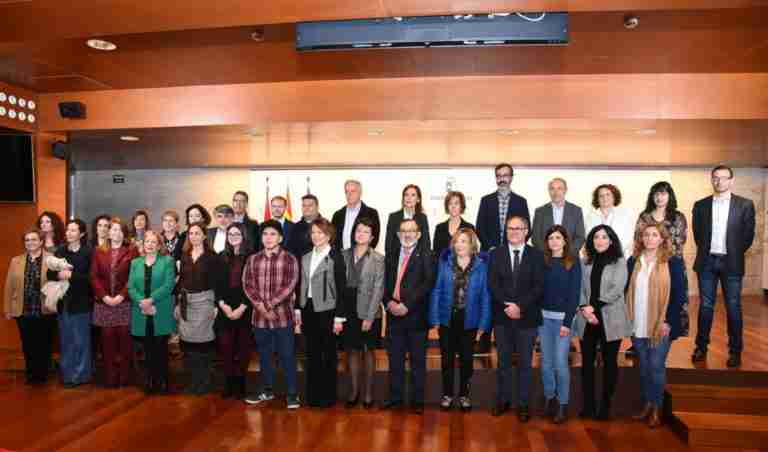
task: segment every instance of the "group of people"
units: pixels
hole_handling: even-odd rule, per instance
[[[402,208],[390,215],[384,235],[384,255],[376,251],[381,232],[379,212],[362,202],[362,183],[353,179],[343,183],[347,203],[329,220],[319,214],[319,199],[310,193],[302,197],[302,217],[296,224],[285,218],[286,200],[280,196],[271,199],[271,219],[260,224],[247,215],[248,193],[236,191],[230,204],[218,205],[211,214],[199,203],[185,210],[186,231],[180,233],[178,212],[164,211],[158,231],[151,228],[149,212],[138,210],[128,222],[103,214],[92,222],[90,240],[85,222],[75,218],[64,222],[55,213],[45,211],[23,238],[25,253],[12,259],[5,286],[4,311],[19,327],[30,385],[47,381],[53,334],[58,319],[61,381],[68,388],[91,382],[93,372],[91,325],[98,326],[106,386],[115,387],[130,384],[135,344],[140,344],[145,356],[144,389],[149,393],[168,392],[168,337],[178,333],[189,394],[206,394],[212,390],[213,354],[218,349],[226,379],[223,394],[255,405],[274,399],[274,354],[284,373],[287,408],[300,407],[294,337],[299,332],[306,337],[306,386],[303,398],[310,407],[330,407],[337,402],[338,346],[343,345],[350,381],[345,406],[373,407],[374,351],[381,336],[385,315],[389,365],[389,397],[379,405],[383,410],[401,407],[408,398],[412,412],[423,413],[427,342],[430,329],[438,329],[442,366],[442,409],[472,409],[471,384],[475,341],[488,347],[494,335],[498,357],[495,417],[506,413],[516,398],[519,420],[530,420],[533,351],[538,337],[541,350],[541,373],[547,412],[557,424],[567,421],[570,383],[568,356],[572,336],[581,339],[583,404],[580,416],[608,419],[617,381],[617,356],[622,338],[630,338],[638,361],[644,406],[639,418],[657,427],[664,389],[666,358],[673,341],[688,331],[687,282],[683,253],[688,227],[669,182],[652,185],[645,208],[635,222],[621,204],[619,188],[606,183],[593,190],[592,209],[584,216],[581,208],[565,200],[568,182],[556,177],[548,185],[551,202],[536,209],[532,225],[526,199],[510,190],[515,170],[507,163],[495,167],[497,191],[482,197],[475,226],[463,220],[467,200],[461,192],[448,191],[443,203],[448,219],[437,225],[431,238],[420,187],[408,184],[402,191]],[[697,251],[695,263],[701,299],[694,362],[706,359],[718,280],[725,291],[728,318],[729,366],[739,366],[742,347],[741,292],[745,253],[753,242],[755,225],[754,202],[731,193],[733,169],[721,165],[710,171],[713,195],[695,202],[692,225]],[[246,376],[253,347],[260,355],[260,389],[246,395]],[[69,285],[53,309],[49,309],[47,284],[66,281]],[[601,352],[603,367],[601,398],[595,396],[595,358]],[[512,351],[517,351],[517,395],[513,398]],[[63,270],[50,269],[50,255],[67,261]],[[405,394],[406,356],[411,374],[410,395]],[[455,386],[455,363],[458,356],[459,380]]]

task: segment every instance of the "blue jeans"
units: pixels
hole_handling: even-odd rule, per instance
[[[635,348],[639,366],[642,399],[644,403],[651,403],[660,408],[663,402],[663,397],[666,381],[666,361],[670,348],[671,343],[668,336],[663,337],[660,343],[655,347],[651,346],[650,339],[646,338],[637,338],[633,336],[631,339],[632,343]]]
[[[60,341],[60,369],[63,383],[83,384],[90,381],[93,373],[92,363],[91,330],[91,313],[70,314],[63,310],[58,316]]]
[[[706,351],[709,343],[709,338],[713,320],[718,281],[720,282],[724,295],[726,306],[728,341],[729,352],[739,354],[743,348],[743,341],[742,337],[743,327],[741,300],[742,281],[743,275],[735,275],[727,274],[724,269],[725,257],[710,255],[705,260],[703,270],[698,273],[698,278],[700,297],[700,303],[698,319],[698,331],[696,339],[696,347],[701,350]]]
[[[498,356],[497,383],[497,403],[506,403],[511,402],[512,386],[512,355],[515,348],[519,354],[517,370],[518,382],[518,406],[528,406],[530,398],[530,388],[532,380],[532,360],[534,344],[537,333],[537,328],[520,328],[516,326],[495,324],[495,333]]]
[[[544,395],[547,400],[557,397],[559,403],[564,405],[569,403],[570,372],[568,364],[568,356],[570,345],[570,336],[560,337],[560,329],[563,324],[563,320],[544,318],[542,325],[538,328],[541,347],[541,372]]]
[[[270,392],[274,386],[274,370],[272,358],[276,347],[279,360],[285,375],[287,391],[288,395],[297,395],[296,359],[294,347],[294,329],[292,324],[285,328],[254,328],[253,332],[260,358],[262,391]]]

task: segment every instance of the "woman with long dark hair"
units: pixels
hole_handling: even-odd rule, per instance
[[[385,240],[385,255],[396,255],[400,251],[401,244],[398,233],[402,219],[414,219],[422,232],[419,240],[417,244],[418,249],[431,250],[430,231],[427,216],[425,215],[422,203],[423,199],[421,190],[417,185],[409,184],[403,188],[401,199],[401,209],[389,215]]]
[[[49,253],[55,253],[57,249],[65,240],[65,226],[60,216],[54,212],[48,211],[44,211],[38,218],[36,222],[37,228],[43,233],[43,249]]]
[[[581,338],[583,407],[580,416],[606,420],[610,417],[610,410],[612,398],[615,392],[618,370],[617,358],[622,338],[630,336],[631,330],[625,304],[624,291],[627,280],[627,269],[622,249],[623,245],[616,233],[610,226],[602,224],[595,227],[589,233],[585,244],[586,256],[584,263],[579,309],[581,313],[575,317],[574,328],[576,334]],[[594,367],[598,346],[603,359],[602,397],[596,411]]]

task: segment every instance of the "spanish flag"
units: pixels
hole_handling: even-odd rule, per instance
[[[290,187],[287,183],[286,188],[286,205],[287,203],[286,210],[284,216],[285,219],[293,221],[292,220],[292,209],[291,205],[292,205],[290,193]]]

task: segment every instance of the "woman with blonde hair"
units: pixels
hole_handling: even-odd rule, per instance
[[[627,261],[629,279],[625,297],[628,314],[632,328],[632,343],[636,350],[639,365],[642,399],[645,407],[635,419],[647,422],[650,429],[660,425],[661,421],[660,413],[666,380],[666,360],[671,344],[681,334],[681,308],[685,300],[684,277],[685,268],[682,259],[675,255],[670,233],[662,223],[647,223],[640,229],[638,239],[635,243],[633,256]]]
[[[447,410],[455,405],[463,411],[469,411],[472,406],[470,396],[470,382],[473,371],[472,363],[474,342],[478,331],[483,332],[489,331],[491,327],[491,297],[488,282],[488,254],[479,250],[479,243],[475,230],[468,228],[461,228],[452,236],[450,248],[439,257],[437,281],[431,295],[429,307],[429,326],[438,328],[441,353],[443,396],[440,409]],[[460,357],[460,377],[458,399],[454,399],[454,362],[457,353]]]

